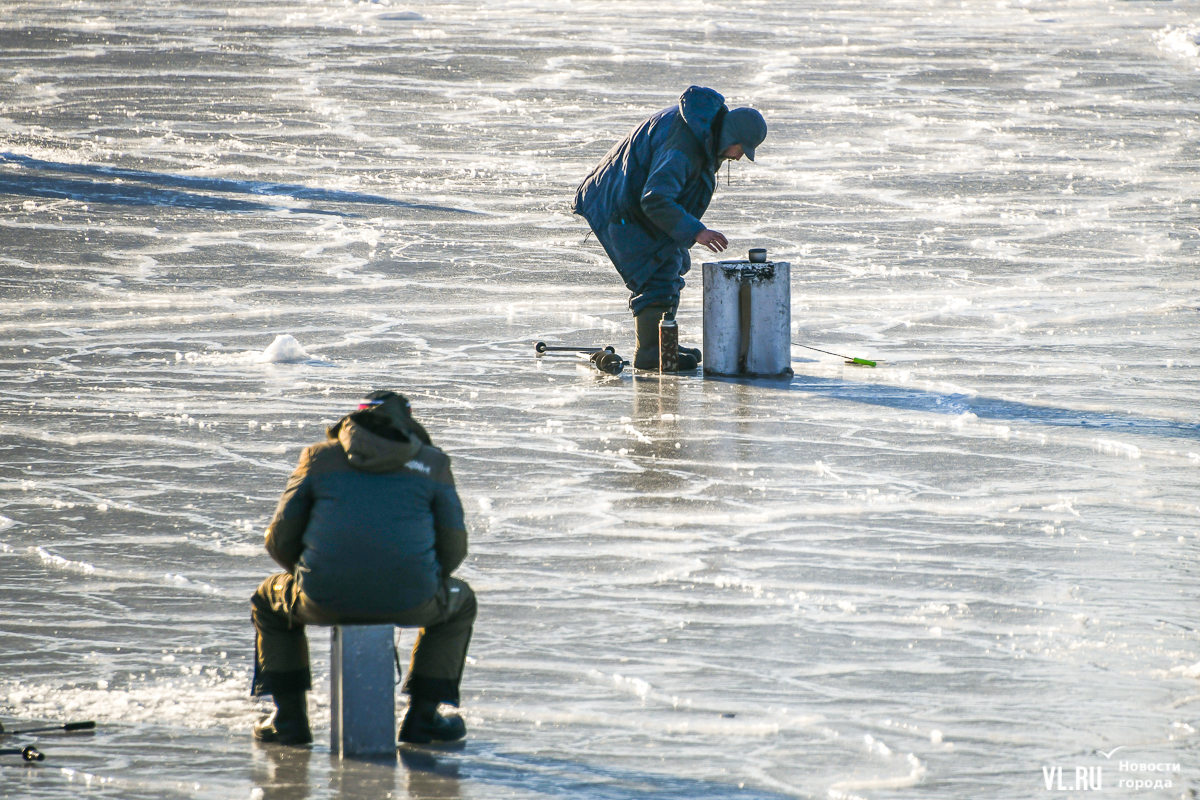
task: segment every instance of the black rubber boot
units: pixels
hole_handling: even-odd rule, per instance
[[[692,353],[698,353],[699,351],[692,348],[677,347],[677,372],[684,372],[694,370],[698,367],[699,359]]]
[[[644,308],[635,315],[636,352],[634,356],[633,365],[636,369],[649,370],[657,370],[659,366],[659,324],[664,315],[670,311],[671,305],[651,305]]]
[[[264,718],[254,726],[253,733],[255,739],[262,742],[270,742],[286,745],[301,745],[310,744],[313,740],[308,720],[306,692],[300,692],[289,694],[273,694],[276,709],[272,714]]]
[[[399,738],[401,742],[416,744],[429,744],[435,742],[449,742],[464,738],[466,734],[466,727],[461,717],[457,715],[446,717],[438,713],[438,702],[412,698],[400,729]]]

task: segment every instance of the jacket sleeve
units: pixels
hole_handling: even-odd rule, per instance
[[[682,151],[672,148],[664,148],[654,155],[640,201],[641,208],[652,223],[682,246],[689,247],[694,243],[696,236],[706,228],[698,218],[690,214],[678,203],[689,174],[689,159]]]
[[[435,478],[436,488],[432,506],[435,526],[435,548],[443,577],[447,577],[460,565],[467,555],[467,532],[465,528],[464,512],[451,471],[448,457],[443,457],[443,464]]]
[[[266,550],[276,562],[288,572],[294,571],[303,549],[302,537],[308,525],[313,499],[311,483],[309,479],[310,448],[306,448],[302,453],[297,467],[291,475],[277,506],[274,516],[267,529],[265,542]]]

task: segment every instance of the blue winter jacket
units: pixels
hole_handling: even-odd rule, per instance
[[[586,218],[630,290],[643,285],[663,260],[691,247],[697,235],[706,228],[700,221],[712,198],[718,161],[717,145],[722,122],[728,111],[723,96],[711,89],[692,85],[683,93],[677,106],[661,111],[634,128],[623,141],[615,145],[578,187],[572,211]]]

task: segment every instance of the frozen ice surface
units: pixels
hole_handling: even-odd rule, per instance
[[[33,768],[0,759],[4,797],[421,798],[1026,798],[1045,791],[1045,770],[1101,767],[1105,792],[1166,799],[1200,789],[1197,578],[1200,427],[1196,365],[1200,61],[1195,3],[1006,0],[996,3],[610,3],[546,0],[466,5],[338,0],[159,3],[7,3],[0,17],[0,595],[0,713],[3,721],[97,719],[95,735],[39,737],[47,761]],[[316,748],[309,754],[251,745],[249,593],[271,570],[261,533],[299,451],[371,388],[401,389],[453,460],[473,536],[463,575],[480,591],[481,613],[463,689],[470,738],[461,752],[405,752],[399,766],[339,765],[328,758],[328,632],[314,631]],[[757,161],[724,171],[707,223],[731,237],[734,256],[755,245],[792,264],[794,341],[881,362],[873,371],[797,348],[791,383],[600,375],[571,356],[533,357],[532,342],[633,346],[623,287],[568,205],[574,186],[619,135],[696,82],[764,110],[771,130]],[[1121,763],[1173,765],[1170,788],[1124,789]],[[682,300],[683,339],[700,335],[698,267]]]

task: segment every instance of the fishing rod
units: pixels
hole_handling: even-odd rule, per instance
[[[71,732],[78,731],[92,730],[96,727],[96,722],[88,720],[57,725],[15,730],[10,731],[5,730],[2,723],[0,723],[0,736],[12,736],[46,732],[61,731]]]
[[[844,359],[847,364],[875,367],[877,366],[877,362],[870,360],[847,356],[793,342],[792,344],[799,347],[812,350],[834,356]]]

